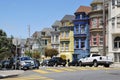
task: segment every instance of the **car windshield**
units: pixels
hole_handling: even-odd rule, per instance
[[[31,60],[31,58],[29,57],[23,57],[22,56],[21,61],[27,60]]]

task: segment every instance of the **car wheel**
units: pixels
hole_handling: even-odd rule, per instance
[[[98,65],[97,61],[94,61],[93,64],[94,67],[98,67]]]
[[[80,68],[82,66],[82,62],[80,60],[79,64]]]
[[[67,66],[65,65],[67,64],[63,64],[63,67]]]

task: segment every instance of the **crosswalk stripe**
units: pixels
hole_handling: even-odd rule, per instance
[[[35,72],[42,73],[40,74],[45,74],[50,73],[50,72],[42,70],[38,69],[40,70],[32,70]]]
[[[59,72],[70,71],[74,71],[87,70],[106,70],[117,69],[115,68],[110,68],[96,67],[76,67],[73,66],[69,67],[65,67],[53,68],[54,67],[50,68],[46,68],[42,70],[38,69],[40,70],[34,70],[34,71],[39,73],[44,74],[55,72]],[[119,69],[120,69],[120,68],[116,68]]]
[[[63,72],[63,70],[57,69],[46,68],[48,69],[45,69],[50,71],[57,72]]]
[[[60,68],[61,70],[70,71],[77,71],[73,69],[72,69],[65,67],[67,68]]]
[[[53,79],[41,76],[31,75],[26,77],[13,78],[3,79],[6,80],[55,80]]]

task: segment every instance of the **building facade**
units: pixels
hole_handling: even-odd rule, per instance
[[[89,54],[90,54],[89,38],[90,34],[89,33],[89,18],[88,13],[90,12],[91,8],[87,6],[80,6],[75,13],[75,19],[73,20],[74,24],[74,51],[73,58],[75,59],[79,59],[88,55]]]
[[[74,43],[73,30],[73,25],[72,21],[74,18],[74,16],[72,15],[66,15],[62,18],[61,22],[62,26],[60,28],[60,57],[67,59],[66,60],[70,59],[68,60],[72,61],[72,55],[74,52]]]
[[[120,65],[120,0],[110,0],[109,3],[109,9],[107,10],[109,10],[108,14],[109,12],[109,16],[108,20],[109,18],[108,23],[109,26],[108,31],[108,51],[109,55],[113,57],[114,59],[114,61],[115,63]]]
[[[90,48],[90,53],[95,53],[103,55],[103,0],[93,0],[92,4],[91,2],[91,7],[92,9],[90,13],[89,12],[90,22],[90,46],[91,50]],[[105,16],[106,20],[108,17],[108,12],[106,8],[105,10],[105,14],[106,12]],[[105,40],[106,42],[107,40],[107,31],[106,32],[105,36]],[[106,44],[105,43],[106,47],[105,46],[106,50],[106,54],[107,52],[107,48],[108,50],[107,45],[107,44],[105,41]],[[107,21],[106,23],[105,21],[106,25],[105,29],[107,30],[107,25]]]
[[[60,30],[59,29],[61,25],[61,22],[59,21],[55,21],[53,25],[52,24],[53,31],[51,33],[51,44],[52,48],[58,50],[59,54],[60,52]]]

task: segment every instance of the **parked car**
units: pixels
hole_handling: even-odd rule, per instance
[[[72,61],[68,63],[68,66],[79,66],[79,63],[78,59],[76,59],[72,60]]]
[[[106,56],[102,56],[98,54],[91,54],[87,56],[87,57],[79,59],[79,66],[88,66],[86,65],[91,66],[92,66],[96,67],[100,65],[102,65],[106,67],[108,67],[113,63],[113,59],[110,57]]]
[[[48,66],[49,59],[45,60],[43,60],[40,65],[43,66]]]
[[[49,66],[58,66],[59,65],[66,66],[66,60],[65,60],[60,57],[53,57],[53,58],[49,60],[48,65]]]
[[[0,71],[2,68],[2,61],[0,61]]]
[[[33,59],[34,63],[34,68],[40,69],[39,68],[40,64],[39,60],[35,59]]]
[[[5,60],[1,61],[1,68],[11,69],[10,68],[10,60]]]
[[[34,62],[32,58],[27,56],[23,57],[19,57],[17,58],[16,67],[18,69],[33,69],[34,67]]]

